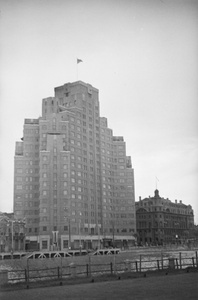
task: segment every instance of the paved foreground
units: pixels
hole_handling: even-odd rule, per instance
[[[55,300],[62,299],[100,299],[127,300],[125,299],[140,300],[160,300],[194,300],[198,299],[198,272],[191,273],[162,275],[151,277],[120,280],[101,282],[89,283],[85,284],[67,285],[50,287],[34,288],[20,290],[0,292],[0,300],[11,300],[13,299],[18,300],[26,299],[31,300],[35,299],[40,300],[51,299]]]

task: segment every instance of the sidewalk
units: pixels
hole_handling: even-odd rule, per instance
[[[83,284],[68,285],[48,287],[42,287],[19,290],[0,292],[0,300],[10,300],[14,299],[17,300],[26,299],[30,300],[37,299],[35,300],[56,299],[74,299],[78,300],[81,299],[85,300],[89,299],[106,300],[110,299],[117,300],[127,300],[129,299],[138,300],[193,300],[198,299],[198,272],[194,272],[190,273],[181,273],[177,274],[173,273],[168,275],[162,274],[158,276],[145,277],[129,279],[118,279],[114,281],[98,282],[94,282]]]

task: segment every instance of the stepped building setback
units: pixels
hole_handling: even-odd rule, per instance
[[[23,137],[20,142],[16,142],[14,176],[14,209],[15,219],[26,219],[26,250],[62,250],[70,248],[77,249],[82,248],[86,249],[109,246],[115,246],[119,247],[132,245],[134,241],[134,234],[136,230],[134,186],[134,176],[130,156],[126,156],[126,145],[122,136],[113,136],[112,129],[108,128],[107,118],[100,117],[100,112],[98,96],[98,90],[85,82],[78,81],[73,83],[68,83],[55,88],[55,97],[43,98],[42,105],[42,116],[37,119],[25,119],[23,133]]]

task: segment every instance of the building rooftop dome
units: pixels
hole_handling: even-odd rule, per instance
[[[155,193],[154,198],[161,198],[159,195],[159,190],[157,189],[153,192]]]

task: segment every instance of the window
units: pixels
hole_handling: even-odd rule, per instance
[[[16,189],[21,190],[22,190],[22,185],[18,185],[17,184]]]
[[[68,240],[63,240],[63,248],[68,248]],[[65,227],[66,227],[68,226],[64,226],[64,232],[65,231],[69,231],[65,229]]]
[[[47,249],[48,247],[48,241],[44,240],[42,242],[42,249]]]

